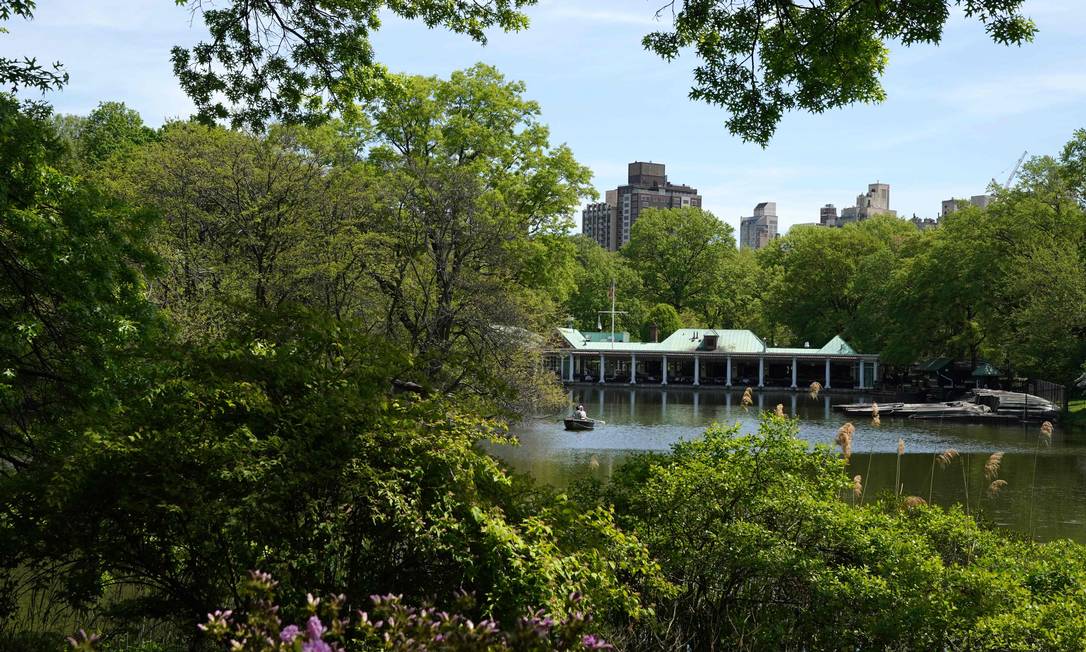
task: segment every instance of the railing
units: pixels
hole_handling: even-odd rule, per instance
[[[1066,386],[1044,380],[1032,379],[1026,382],[1024,387],[1021,391],[1038,396],[1047,400],[1054,404],[1062,410],[1066,408]]]

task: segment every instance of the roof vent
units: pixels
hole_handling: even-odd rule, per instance
[[[699,347],[699,350],[712,351],[717,349],[718,343],[718,335],[714,334],[705,334]]]
[[[810,348],[810,344],[809,341],[805,341],[804,346],[804,348]]]

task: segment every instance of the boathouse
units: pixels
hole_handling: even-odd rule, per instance
[[[806,388],[815,380],[828,389],[865,389],[875,387],[879,373],[878,354],[860,354],[839,335],[820,348],[772,348],[750,330],[679,329],[661,342],[610,341],[610,334],[586,333],[570,328],[558,328],[544,355],[545,363],[565,382],[638,384],[743,387]]]

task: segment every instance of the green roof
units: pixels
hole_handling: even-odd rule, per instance
[[[699,351],[708,352],[703,347],[704,336],[717,336],[717,344],[712,353],[754,354],[763,353],[783,355],[860,355],[838,335],[821,348],[777,348],[767,347],[764,341],[751,331],[743,329],[711,329],[689,328],[679,329],[660,342],[632,342],[620,340],[613,343],[609,341],[609,332],[601,341],[596,333],[584,332],[568,328],[558,328],[558,332],[569,346],[575,350],[607,352],[654,353],[694,353]]]
[[[981,362],[974,370],[972,374],[973,377],[997,377],[1002,375],[1000,371],[987,362]]]

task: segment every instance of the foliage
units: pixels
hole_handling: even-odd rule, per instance
[[[622,248],[621,253],[641,276],[648,301],[655,303],[668,303],[680,312],[685,308],[693,308],[714,289],[713,280],[718,271],[735,252],[735,242],[732,228],[719,220],[711,213],[694,207],[684,207],[675,209],[648,209],[642,212],[631,228],[630,241]]]
[[[139,623],[140,618],[185,623],[217,606],[237,606],[236,584],[242,568],[263,566],[283,578],[283,595],[296,600],[304,588],[364,595],[392,590],[414,599],[439,601],[461,588],[480,596],[480,613],[505,618],[539,606],[558,616],[569,612],[568,591],[584,594],[585,610],[643,614],[638,598],[618,579],[655,571],[640,545],[616,529],[607,510],[576,511],[559,498],[520,514],[509,479],[494,460],[473,447],[480,438],[503,437],[501,427],[441,398],[407,399],[388,396],[390,371],[399,365],[386,347],[376,345],[350,324],[298,314],[256,315],[228,336],[163,366],[155,383],[110,420],[100,419],[69,451],[5,484],[0,500],[10,528],[9,563],[25,565],[65,584],[55,597],[77,608],[96,606],[122,622]]]
[[[369,37],[379,26],[381,12],[389,12],[407,19],[419,19],[431,28],[440,26],[466,35],[481,43],[486,43],[485,29],[495,27],[512,32],[527,27],[527,19],[520,10],[535,0],[489,0],[482,2],[419,0],[388,2],[381,0],[348,0],[339,2],[266,0],[258,2],[235,0],[212,7],[197,0],[175,0],[180,5],[190,4],[201,13],[211,38],[190,48],[176,47],[172,50],[173,67],[182,87],[195,103],[204,122],[229,119],[233,126],[258,130],[275,118],[288,122],[313,124],[332,112],[353,110],[355,100],[371,100],[398,86],[401,80],[390,79],[375,59]]]
[[[874,3],[839,0],[804,3],[774,0],[745,0],[725,3],[714,0],[689,0],[665,4],[656,15],[673,10],[673,28],[646,35],[643,46],[670,61],[678,57],[683,50],[692,48],[701,62],[695,70],[691,98],[722,106],[731,114],[725,124],[732,133],[765,147],[785,112],[796,109],[817,113],[858,102],[881,102],[886,94],[879,80],[888,62],[887,41],[896,40],[906,45],[939,43],[952,7],[958,7],[968,16],[979,20],[996,43],[1018,45],[1031,40],[1036,30],[1034,24],[1019,12],[1024,0],[959,0],[922,3]]]
[[[464,595],[451,613],[429,607],[417,608],[406,605],[400,596],[371,596],[369,609],[351,613],[345,595],[331,596],[325,599],[308,596],[304,626],[290,624],[283,626],[279,606],[275,604],[275,582],[268,574],[253,572],[242,590],[248,609],[244,615],[220,610],[208,615],[208,621],[198,626],[223,650],[261,652],[291,651],[324,652],[355,650],[484,650],[504,651],[597,650],[614,648],[587,630],[591,619],[580,612],[558,620],[539,612],[517,619],[512,627],[502,629],[498,622],[490,619],[474,622],[463,614],[474,610],[470,596]]]
[[[503,375],[503,356],[525,344],[518,327],[539,333],[555,323],[555,302],[571,284],[573,249],[564,236],[571,224],[569,214],[582,198],[590,195],[590,171],[576,162],[567,146],[550,146],[548,129],[538,121],[539,105],[523,97],[523,84],[506,81],[494,68],[481,64],[445,79],[400,76],[396,90],[366,109],[375,136],[367,160],[382,171],[382,190],[389,199],[375,218],[375,237],[367,248],[366,271],[380,294],[384,333],[409,347],[421,372],[421,381],[446,391],[465,388],[502,395],[517,392],[516,381]]]
[[[12,94],[21,89],[33,88],[39,90],[43,93],[60,88],[67,84],[69,77],[58,61],[45,68],[33,58],[24,55],[23,59],[0,57],[0,90],[9,90]],[[13,17],[31,20],[35,6],[34,0],[0,0],[0,21],[8,21]],[[7,33],[7,29],[0,26],[0,35]]]
[[[1070,649],[1086,643],[1082,617],[1086,610],[1086,547],[1068,542],[1039,544],[1017,541],[983,528],[956,508],[907,507],[895,497],[875,506],[852,506],[841,498],[853,489],[841,459],[822,446],[812,451],[797,435],[795,421],[765,413],[757,435],[738,435],[738,429],[710,428],[703,439],[675,445],[670,455],[635,458],[601,488],[584,487],[581,496],[589,504],[613,505],[621,523],[642,538],[675,586],[669,595],[644,591],[659,616],[618,634],[619,623],[609,637],[618,644],[637,649],[839,649]]]
[[[93,186],[59,172],[55,167],[64,151],[49,125],[49,110],[35,105],[19,106],[11,96],[0,96],[0,167],[8,171],[0,183],[0,265],[5,271],[0,282],[0,313],[4,316],[0,347],[0,476],[31,466],[37,458],[62,448],[67,435],[50,429],[67,418],[113,410],[129,389],[126,364],[157,331],[159,327],[145,298],[145,274],[156,266],[147,246],[150,218],[106,197]]]
[[[643,341],[652,341],[651,328],[655,325],[657,332],[657,337],[661,341],[684,326],[677,311],[670,304],[657,304],[647,313],[641,331]]]
[[[608,251],[589,238],[575,235],[572,242],[576,248],[574,288],[564,303],[567,313],[574,321],[575,327],[585,330],[596,330],[601,319],[600,310],[609,310],[611,306],[609,292],[613,282],[615,290],[616,308],[627,314],[616,315],[616,329],[628,332],[637,332],[643,320],[644,308],[642,302],[643,292],[640,277],[618,253]]]
[[[139,113],[129,108],[122,102],[101,102],[86,118],[79,121],[78,132],[75,136],[78,157],[83,165],[92,168],[118,153],[127,151],[134,147],[156,139],[156,132],[145,125]]]

